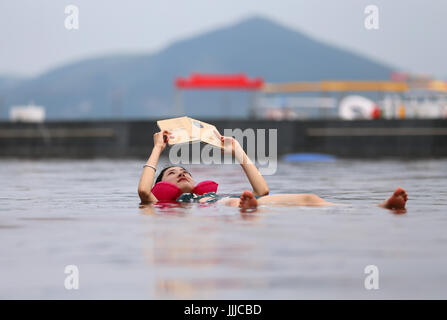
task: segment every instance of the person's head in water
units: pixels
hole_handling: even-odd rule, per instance
[[[156,183],[163,181],[172,183],[179,187],[183,193],[190,193],[194,189],[195,183],[191,175],[185,168],[178,166],[171,166],[163,169],[158,176],[155,182]]]

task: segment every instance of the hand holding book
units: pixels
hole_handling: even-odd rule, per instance
[[[181,117],[179,118],[175,118],[157,121],[158,126],[163,131],[165,130],[170,132],[168,144],[173,145],[183,143],[195,142],[199,141],[210,144],[217,147],[222,148],[223,144],[219,137],[221,137],[215,126],[204,122],[187,117]]]

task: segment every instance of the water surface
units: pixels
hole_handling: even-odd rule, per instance
[[[341,205],[324,208],[293,207],[287,208],[262,208],[258,213],[242,214],[237,209],[213,204],[206,206],[191,203],[181,208],[157,206],[140,209],[136,190],[142,167],[142,161],[113,161],[103,160],[81,161],[39,161],[1,160],[0,165],[1,188],[0,199],[0,298],[79,299],[116,299],[270,299],[345,298],[366,299],[389,298],[447,298],[447,160],[393,161],[340,160],[333,163],[279,164],[277,174],[265,177],[272,193],[313,193]],[[250,187],[240,167],[233,165],[209,166],[193,165],[188,167],[197,181],[212,179],[218,182],[220,192],[236,194]],[[387,198],[398,185],[404,187],[409,195],[407,214],[396,215],[375,205]],[[79,290],[65,290],[65,265],[76,265],[79,269]],[[379,290],[366,290],[364,267],[375,264],[379,269]]]

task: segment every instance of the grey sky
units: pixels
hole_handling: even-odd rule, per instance
[[[176,40],[227,25],[253,15],[261,15],[275,20],[294,29],[300,30],[315,38],[358,52],[412,72],[427,73],[447,79],[447,44],[444,34],[447,29],[447,0],[252,0],[156,0],[130,0],[126,1],[82,0],[0,0],[0,74],[18,74],[32,76],[64,64],[88,57],[121,52],[151,52],[160,49]],[[367,31],[364,27],[364,8],[370,4],[378,5],[380,12],[380,29]],[[65,15],[64,10],[67,4],[78,5],[80,12],[79,18],[80,28],[76,31],[67,31],[64,26]]]

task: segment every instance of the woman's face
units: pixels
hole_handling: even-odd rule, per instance
[[[179,187],[182,192],[185,193],[191,193],[195,185],[195,183],[191,176],[189,172],[184,169],[180,167],[171,167],[164,172],[162,179],[162,181],[164,181],[172,183]]]

